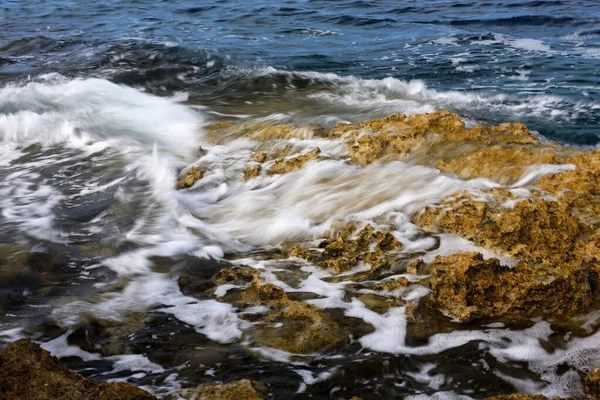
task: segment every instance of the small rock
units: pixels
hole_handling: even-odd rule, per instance
[[[246,168],[245,169],[243,173],[243,180],[248,180],[259,176],[262,170],[262,166],[259,164],[253,164],[255,165],[251,165]]]
[[[177,394],[187,400],[262,400],[267,390],[265,386],[259,382],[252,381],[248,379],[245,379],[224,384],[206,385],[200,386],[194,389],[188,389]]]
[[[203,178],[204,174],[205,174],[206,170],[202,168],[192,167],[182,178],[178,180],[176,184],[178,189],[182,189],[187,188],[193,186],[195,182]]]
[[[587,375],[584,379],[584,384],[585,390],[591,399],[600,399],[600,367]]]

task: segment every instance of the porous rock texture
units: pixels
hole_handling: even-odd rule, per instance
[[[10,344],[0,355],[0,399],[23,400],[35,399],[40,400],[78,400],[82,399],[95,400],[156,400],[155,396],[141,389],[129,384],[112,382],[98,382],[85,378],[62,365],[50,353],[28,339],[20,339]]]

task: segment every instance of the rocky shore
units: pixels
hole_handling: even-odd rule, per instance
[[[238,180],[250,184],[257,179],[299,171],[312,163],[334,157],[317,146],[296,146],[279,142],[294,139],[338,140],[346,150],[335,158],[359,169],[377,163],[402,162],[433,168],[464,180],[487,180],[484,188],[457,192],[419,208],[409,216],[416,229],[415,236],[426,238],[452,235],[468,241],[477,250],[440,252],[434,244],[428,251],[407,251],[389,219],[370,224],[358,219],[334,221],[328,231],[309,240],[285,242],[276,248],[254,251],[252,257],[274,263],[279,267],[273,271],[236,262],[223,262],[211,277],[182,272],[177,281],[182,294],[200,299],[213,299],[233,306],[241,319],[249,322],[241,340],[249,349],[270,348],[297,357],[310,357],[342,348],[374,330],[373,326],[306,301],[317,298],[303,291],[286,291],[286,287],[298,288],[307,275],[302,266],[316,266],[324,282],[339,284],[346,302],[359,302],[367,309],[381,316],[393,309],[403,310],[407,323],[407,341],[426,342],[433,334],[501,323],[508,328],[528,326],[543,319],[577,337],[597,329],[598,320],[584,329],[579,317],[600,308],[600,151],[591,151],[544,142],[522,124],[506,123],[495,126],[466,126],[457,115],[446,111],[419,115],[393,115],[380,119],[336,126],[330,129],[316,126],[240,124],[224,120],[207,128],[215,143],[225,143],[233,137],[246,137],[256,143]],[[66,369],[31,341],[20,340],[10,345],[0,356],[1,375],[0,394],[6,398],[155,399],[152,394],[123,383],[96,383]],[[270,399],[268,385],[246,379],[189,389],[170,397],[190,399]],[[600,398],[600,371],[596,365],[579,370],[581,395],[593,399]],[[193,190],[210,172],[210,166],[200,163],[183,170],[175,186],[181,190]],[[505,394],[490,399],[546,399],[542,394]]]
[[[345,162],[361,167],[398,160],[435,168],[466,180],[487,179],[497,184],[489,189],[453,193],[438,203],[429,204],[412,215],[412,222],[422,229],[421,234],[454,234],[497,255],[508,263],[473,252],[457,252],[428,259],[418,254],[408,255],[401,253],[402,245],[392,234],[393,226],[374,228],[356,221],[341,221],[325,235],[310,242],[284,244],[284,257],[313,264],[336,275],[346,274],[343,280],[353,282],[354,295],[370,309],[383,313],[391,307],[404,305],[408,320],[423,335],[460,328],[461,324],[502,322],[508,326],[526,323],[533,318],[543,318],[576,329],[573,318],[597,309],[600,298],[600,185],[600,152],[567,147],[542,141],[523,124],[505,123],[495,126],[466,126],[457,115],[445,111],[418,115],[393,115],[380,119],[336,126],[329,130],[314,126],[216,124],[209,128],[212,137],[221,139],[241,134],[260,143],[249,157],[249,165],[240,178],[248,180],[265,175],[294,172],[315,159],[326,157],[319,148],[297,149],[272,145],[279,140],[322,138],[342,141],[346,146]],[[283,289],[261,281],[259,271],[241,269],[228,272],[228,283],[247,285],[245,289],[219,298],[237,307],[266,306],[272,310],[250,335],[257,343],[296,353],[308,353],[338,346],[353,335],[314,307],[287,298]],[[404,300],[398,292],[412,285],[424,285],[429,288],[429,294],[414,302]],[[385,279],[393,273],[403,272],[414,278]],[[276,322],[282,327],[265,331],[266,327]],[[592,397],[596,395],[592,384],[586,382]],[[351,272],[360,265],[369,267],[355,273]],[[321,333],[316,341],[312,331]],[[517,396],[500,398],[538,398]]]

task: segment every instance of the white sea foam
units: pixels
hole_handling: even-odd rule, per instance
[[[78,143],[85,143],[91,140],[107,140],[116,139],[122,143],[140,143],[148,145],[156,144],[174,151],[185,150],[198,144],[201,139],[200,133],[201,117],[190,109],[172,100],[153,96],[129,87],[118,85],[102,79],[77,79],[69,80],[58,75],[50,75],[41,81],[31,82],[23,86],[10,85],[0,89],[0,139],[5,142],[11,142],[26,145],[33,143],[48,145],[67,142]]]
[[[405,80],[389,77],[381,79],[363,79],[352,76],[342,76],[330,73],[283,71],[270,67],[244,72],[257,75],[283,74],[292,77],[296,76],[328,83],[333,86],[333,90],[325,90],[311,94],[311,98],[329,106],[335,104],[345,107],[352,107],[357,110],[374,112],[380,115],[398,112],[409,114],[428,112],[444,109],[451,109],[470,114],[477,111],[498,115],[504,119],[512,119],[532,116],[548,120],[567,121],[584,116],[592,111],[597,103],[576,102],[559,96],[545,95],[510,95],[468,91],[445,91],[429,88],[425,82],[420,80]],[[546,50],[542,44],[525,40],[521,41],[511,39],[498,34],[489,44],[498,43],[526,47],[530,50]]]
[[[523,39],[515,39],[510,41],[511,45],[516,48],[530,51],[534,51],[549,52],[551,48],[547,45],[545,45],[541,40],[525,38]]]
[[[153,373],[155,374],[164,372],[166,370],[159,365],[150,361],[145,356],[138,354],[129,354],[125,355],[118,355],[105,358],[113,363],[113,370],[103,374],[114,374],[125,371],[142,371],[148,373]]]
[[[234,183],[229,186],[220,200],[214,204],[198,203],[198,209],[192,209],[193,213],[233,236],[253,245],[277,244],[285,240],[307,239],[329,228],[334,221],[352,217],[366,220],[370,220],[394,211],[409,215],[427,203],[436,201],[451,193],[464,189],[474,189],[497,186],[492,182],[484,180],[465,181],[453,178],[426,167],[414,166],[401,162],[375,163],[364,168],[348,165],[342,161],[327,160],[308,162],[301,171],[255,179],[251,191],[247,185]]]
[[[199,300],[182,295],[176,282],[160,274],[154,273],[149,273],[131,282],[120,292],[114,292],[107,295],[97,303],[91,303],[83,301],[75,301],[54,310],[53,314],[55,318],[65,325],[74,325],[79,322],[79,315],[91,312],[98,317],[110,320],[119,320],[131,312],[141,312],[158,307],[157,311],[171,314],[178,319],[192,326],[199,332],[205,335],[212,340],[223,343],[235,341],[241,337],[240,327],[244,326],[243,322],[239,320],[231,305],[213,300]]]

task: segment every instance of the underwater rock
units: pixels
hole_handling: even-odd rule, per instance
[[[273,164],[267,169],[267,172],[272,175],[279,174],[283,174],[297,170],[302,168],[309,160],[318,158],[321,151],[318,146],[314,148],[314,149],[306,153],[302,154],[292,157],[288,157],[282,156],[275,160]]]
[[[390,307],[397,307],[402,306],[404,302],[401,297],[390,297],[382,295],[371,293],[360,293],[355,296],[370,310],[380,314],[383,314],[388,311]]]
[[[246,137],[250,139],[264,142],[278,140],[301,139],[308,139],[319,136],[325,136],[325,130],[321,127],[311,124],[305,126],[301,126],[294,124],[275,124],[271,121],[265,121],[237,124],[233,121],[219,121],[209,125],[206,129],[208,138],[217,143],[223,143],[230,140],[241,137]]]
[[[551,317],[570,316],[585,311],[592,299],[588,270],[579,264],[564,266],[560,264],[552,268],[539,268],[520,261],[514,268],[502,266],[496,258],[485,260],[480,253],[459,252],[449,256],[437,256],[429,267],[430,271],[429,285],[433,293],[424,299],[425,304],[434,308],[460,322],[467,322],[477,318],[494,318],[508,315],[520,318],[527,318],[541,316]]]
[[[252,332],[251,336],[263,346],[271,347],[298,354],[304,354],[328,351],[345,341],[345,337],[337,323],[326,317],[317,307],[298,301],[290,301],[278,311],[270,314],[255,327]]]
[[[496,145],[462,153],[448,162],[441,160],[434,166],[443,172],[453,173],[465,179],[484,178],[493,180],[502,184],[509,184],[518,181],[525,172],[529,166],[537,164],[552,164],[557,163],[557,156],[551,152],[531,148],[513,147],[509,148]]]
[[[132,350],[130,347],[131,343],[128,337],[133,334],[153,318],[149,315],[137,312],[132,312],[127,314],[125,318],[119,321],[96,318],[89,316],[82,318],[76,325],[72,327],[72,331],[67,338],[67,344],[79,347],[84,350],[90,352],[96,352],[106,357],[122,354],[129,354]]]
[[[590,399],[600,399],[600,367],[585,376],[584,380],[584,384],[585,390]]]
[[[240,286],[240,289],[231,289],[217,300],[231,304],[243,311],[250,307],[267,306],[265,314],[253,320],[253,326],[247,333],[251,340],[258,343],[262,346],[272,347],[292,353],[302,354],[327,351],[344,342],[346,337],[337,324],[326,316],[319,308],[299,301],[290,300],[283,289],[271,283],[262,281],[258,270],[245,266],[228,267],[218,272],[213,279],[214,284],[231,284]]]
[[[178,396],[186,400],[262,400],[268,389],[262,383],[249,380],[249,378],[237,381],[231,382],[225,384],[205,385],[192,389],[187,389],[179,393]]]
[[[178,189],[182,189],[187,188],[193,186],[195,182],[203,178],[204,174],[205,174],[206,170],[202,168],[192,167],[183,177],[178,180],[176,184]]]
[[[104,382],[100,383],[84,377],[70,370],[59,363],[56,358],[29,339],[20,339],[10,344],[0,355],[0,397],[8,399],[20,400],[39,399],[79,399],[102,400],[156,400],[155,396],[132,385],[114,382],[108,383]]]

